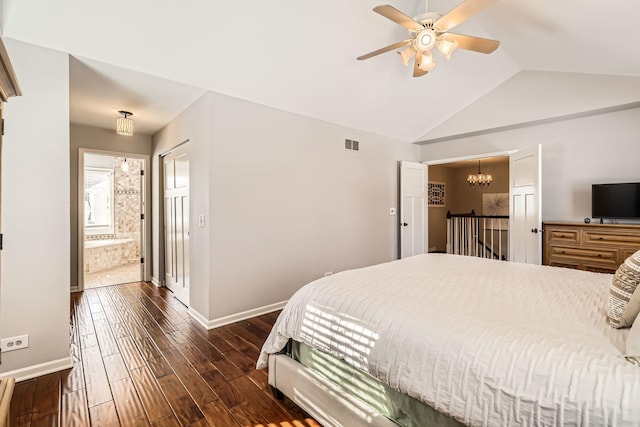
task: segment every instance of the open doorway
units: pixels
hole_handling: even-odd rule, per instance
[[[458,253],[507,260],[509,252],[509,159],[507,155],[489,157],[475,158],[430,165],[428,170],[429,188],[428,226],[429,252]],[[489,184],[469,183],[469,177],[479,174],[490,175],[492,179]],[[451,246],[460,245],[456,248]]]
[[[79,199],[80,273],[84,289],[140,281],[144,278],[144,187],[145,159],[109,153],[81,151],[79,177]]]

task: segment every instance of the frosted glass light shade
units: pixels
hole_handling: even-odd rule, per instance
[[[428,52],[424,52],[422,56],[422,60],[419,65],[419,68],[423,70],[424,71],[430,71],[434,69],[436,64],[433,61],[432,55],[430,51]]]
[[[452,41],[445,40],[442,40],[438,41],[436,46],[445,57],[448,61],[450,59],[453,52],[457,49],[458,45],[458,41],[456,40],[452,42]]]
[[[404,65],[408,65],[412,57],[416,55],[416,50],[411,46],[410,46],[405,49],[399,52],[398,52],[402,59],[402,61]]]

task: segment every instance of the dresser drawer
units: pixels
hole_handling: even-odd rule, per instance
[[[548,243],[579,243],[580,231],[579,229],[546,228],[545,232],[547,233]]]
[[[640,250],[640,247],[636,248],[630,249],[622,249],[620,262],[622,263],[629,257],[639,250]]]
[[[594,272],[601,273],[614,274],[618,268],[615,266],[599,265],[594,263],[586,263],[582,266],[584,270]]]
[[[640,225],[628,224],[601,224],[557,222],[549,221],[543,223],[544,235],[544,263],[547,264],[600,272],[614,273],[620,264],[628,257],[640,249]]]
[[[601,265],[607,265],[616,266],[619,264],[618,257],[618,250],[614,248],[594,248],[576,247],[555,245],[548,247],[549,263],[560,264],[573,264],[577,262],[582,262],[587,261],[596,262]]]
[[[609,245],[618,247],[625,246],[629,246],[640,247],[640,235],[626,234],[623,232],[613,232],[606,230],[583,230],[582,231],[583,244],[588,245]]]

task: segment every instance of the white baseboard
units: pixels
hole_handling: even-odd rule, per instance
[[[189,314],[203,326],[208,330],[223,326],[240,321],[258,316],[282,309],[286,305],[287,300],[280,302],[234,314],[211,320],[206,319],[203,315],[190,307],[188,310]]]
[[[157,287],[161,287],[162,285],[162,284],[157,278],[152,276],[151,279],[151,283]]]
[[[0,373],[0,377],[5,378],[11,377],[15,378],[17,382],[26,380],[71,368],[73,367],[73,358],[70,354],[68,357],[22,368],[11,371]]]

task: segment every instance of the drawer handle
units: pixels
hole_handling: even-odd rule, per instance
[[[598,240],[603,240],[603,237],[598,237]]]

